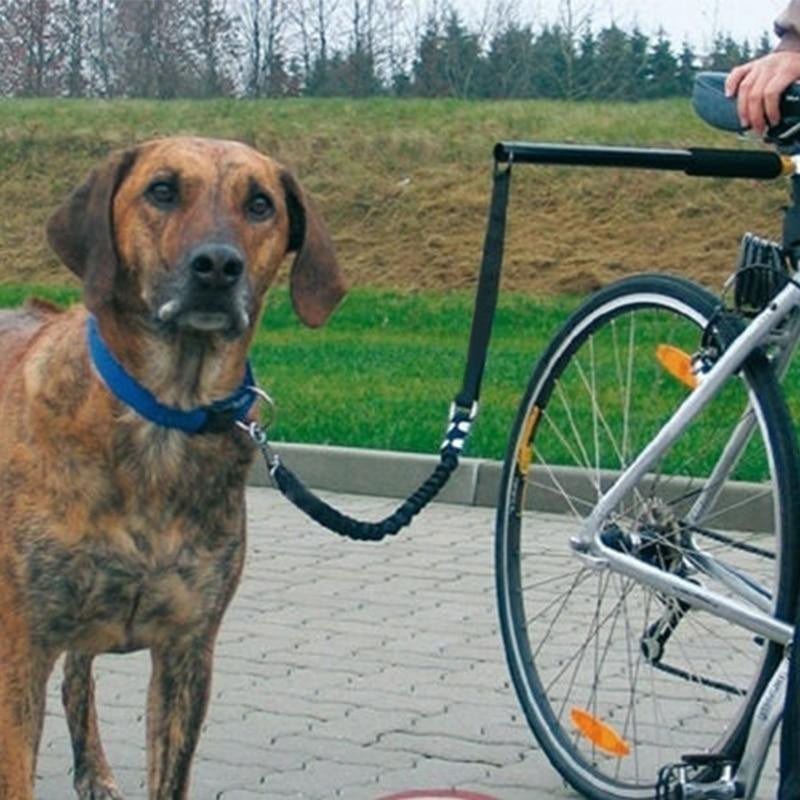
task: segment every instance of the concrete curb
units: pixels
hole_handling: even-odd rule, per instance
[[[273,448],[283,461],[308,487],[342,493],[373,495],[394,498],[405,498],[414,491],[431,473],[438,462],[438,456],[414,453],[304,444],[274,443]],[[443,502],[465,505],[493,506],[496,501],[502,464],[494,461],[464,458],[438,498]],[[257,486],[271,486],[262,459],[259,458],[251,474],[250,484]]]
[[[310,488],[350,494],[372,495],[393,498],[407,498],[430,475],[438,462],[438,456],[414,453],[304,444],[276,443],[272,447],[288,467]],[[536,492],[529,492],[525,507],[541,512],[586,514],[594,504],[597,494],[594,474],[576,468],[550,468],[536,473]],[[772,516],[772,498],[762,485],[731,481],[724,488],[718,506],[728,510],[705,521],[715,527],[757,532],[770,528]],[[437,499],[443,502],[472,506],[493,507],[497,505],[503,463],[498,461],[464,458]],[[676,477],[666,479],[662,476],[659,480],[659,495],[666,498],[693,496],[698,486],[689,479]],[[257,486],[271,486],[263,461],[259,457],[251,474],[250,484]],[[614,471],[603,471],[599,476],[604,491],[617,478]],[[571,497],[572,509],[565,500],[565,493]]]

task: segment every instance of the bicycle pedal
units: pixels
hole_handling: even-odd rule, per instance
[[[703,753],[683,755],[681,762],[664,766],[660,771],[656,785],[656,800],[735,800],[739,793],[734,777],[735,763],[718,754]]]
[[[790,281],[790,270],[782,247],[776,242],[758,237],[747,232],[742,238],[734,279],[734,305],[737,311],[746,316],[751,317],[759,314],[777,294]]]

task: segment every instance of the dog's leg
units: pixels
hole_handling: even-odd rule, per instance
[[[149,686],[147,714],[148,770],[149,800],[182,800],[187,797],[190,767],[208,704],[213,656],[213,640],[209,635],[190,639],[182,643],[172,643],[151,653],[153,668]]]
[[[24,636],[14,635],[14,630],[0,612],[0,798],[12,798],[16,800],[32,800],[35,776],[36,756],[43,727],[47,681],[53,662],[53,658],[32,648]]]
[[[72,742],[74,761],[74,784],[79,800],[123,800],[115,781],[100,741],[94,694],[94,681],[91,674],[92,656],[68,652],[65,660],[62,698]]]

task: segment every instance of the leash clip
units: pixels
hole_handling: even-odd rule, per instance
[[[274,484],[276,471],[280,465],[280,460],[278,456],[272,449],[269,443],[267,433],[277,416],[275,403],[269,394],[255,384],[248,386],[249,391],[266,404],[267,408],[266,421],[262,423],[254,420],[249,422],[243,421],[236,421],[236,425],[248,435],[256,446],[260,449],[264,458],[268,473]]]
[[[254,443],[260,449],[265,461],[268,473],[274,484],[275,476],[276,471],[280,465],[280,458],[271,447],[268,440],[266,429],[254,420],[248,423],[237,421],[236,424],[241,430],[245,431]]]

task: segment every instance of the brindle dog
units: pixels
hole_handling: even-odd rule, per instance
[[[306,324],[322,325],[345,291],[325,226],[298,183],[282,166],[242,144],[225,141],[183,138],[157,140],[111,157],[52,215],[47,230],[50,243],[65,264],[83,280],[85,305],[62,313],[41,302],[0,318],[0,799],[32,799],[37,747],[41,736],[47,678],[59,654],[66,651],[63,699],[74,752],[74,783],[80,799],[121,798],[99,738],[90,665],[95,654],[150,649],[152,661],[146,723],[149,798],[186,798],[190,766],[207,705],[215,635],[241,574],[245,548],[245,480],[254,450],[246,433],[232,426],[220,432],[192,435],[150,423],[115,398],[93,368],[87,353],[87,309],[96,317],[102,339],[126,370],[164,404],[188,410],[230,395],[242,382],[247,354],[266,290],[288,251],[296,254],[289,279],[294,307]]]

